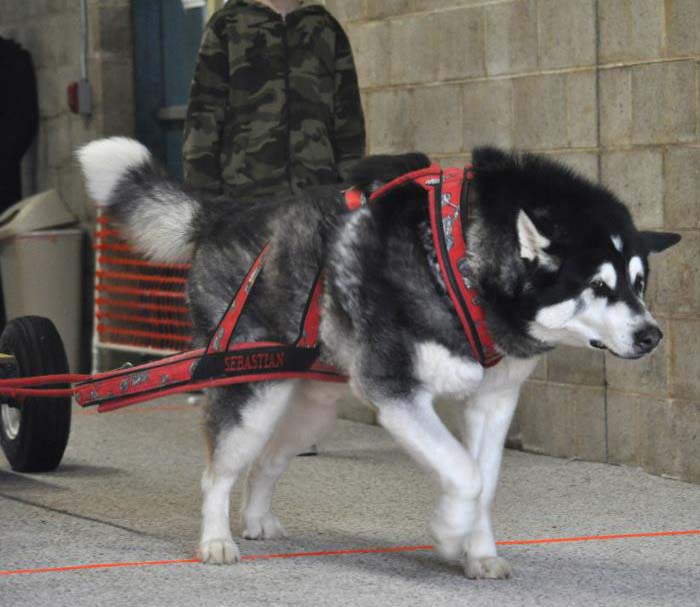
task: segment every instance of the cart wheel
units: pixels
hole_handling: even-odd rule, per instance
[[[12,469],[21,472],[39,472],[53,470],[59,465],[65,449],[70,431],[71,411],[71,401],[70,397],[54,398],[26,398],[16,407],[17,403],[0,395],[0,442]],[[18,377],[68,373],[68,364],[62,341],[54,325],[49,319],[36,316],[25,316],[9,321],[0,337],[0,352],[13,355],[17,361]]]

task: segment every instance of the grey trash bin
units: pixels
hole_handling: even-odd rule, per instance
[[[82,230],[75,227],[77,217],[64,206],[55,191],[49,191],[17,203],[0,216],[0,268],[7,320],[26,315],[44,316],[52,320],[63,339],[71,372],[78,370],[80,363],[83,260],[82,250],[84,235]]]

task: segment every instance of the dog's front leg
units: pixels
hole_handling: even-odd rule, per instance
[[[465,411],[466,426],[464,436],[469,452],[478,463],[483,485],[482,491],[479,497],[475,524],[465,543],[465,574],[471,578],[508,578],[511,574],[511,568],[506,560],[497,556],[496,546],[491,523],[491,508],[496,489],[506,434],[510,425],[518,401],[519,385],[486,392],[480,392],[471,399]]]
[[[410,455],[431,474],[437,477],[441,492],[430,528],[434,539],[436,552],[448,560],[454,561],[462,557],[464,545],[475,519],[481,486],[480,474],[476,463],[467,451],[452,435],[434,411],[431,394],[418,390],[407,399],[383,398],[372,398],[372,402],[377,406],[379,422]]]

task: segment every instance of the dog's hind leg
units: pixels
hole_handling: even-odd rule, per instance
[[[202,562],[216,564],[231,563],[239,560],[240,554],[231,534],[229,516],[231,490],[238,477],[255,459],[271,436],[278,421],[286,407],[295,382],[288,381],[280,383],[265,383],[214,390],[210,393],[205,424],[210,448],[210,461],[202,479],[203,502],[202,511],[202,529],[199,551]]]
[[[271,503],[275,485],[294,457],[316,442],[333,427],[336,416],[336,402],[347,388],[343,385],[314,382],[301,382],[294,391],[288,407],[276,428],[275,432],[259,457],[251,467],[248,477],[245,497],[241,515],[243,530],[242,536],[247,539],[268,539],[284,535],[284,530],[278,519],[271,511]]]
[[[396,400],[372,398],[372,402],[377,406],[379,422],[414,459],[432,474],[436,475],[442,489],[430,528],[435,541],[435,551],[451,562],[462,558],[464,544],[475,520],[478,498],[481,491],[481,482],[479,470],[473,458],[448,430],[433,409],[431,393],[417,390],[409,399]]]
[[[511,385],[495,390],[477,393],[470,401],[465,411],[466,426],[464,438],[470,453],[478,463],[483,485],[482,491],[479,497],[475,524],[465,543],[465,572],[468,578],[508,578],[511,574],[511,567],[505,559],[498,557],[491,522],[491,508],[497,485],[505,439],[517,404],[520,385]]]

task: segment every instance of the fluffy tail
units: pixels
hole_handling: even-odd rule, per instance
[[[191,242],[193,221],[200,203],[162,175],[149,151],[137,141],[122,137],[113,137],[92,142],[79,149],[77,154],[85,179],[88,192],[98,206],[117,222],[123,234],[134,248],[153,260],[161,262],[178,262],[187,261],[191,258],[193,247]]]

